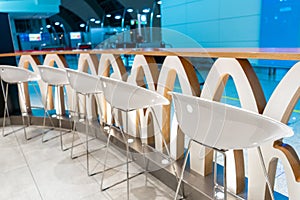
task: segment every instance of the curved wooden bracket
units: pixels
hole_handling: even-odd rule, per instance
[[[286,144],[279,140],[280,141],[275,141],[273,145],[274,148],[279,150],[279,151],[283,152],[287,159],[290,164],[291,168],[292,168],[295,179],[296,182],[300,182],[300,161],[296,151],[295,151],[293,147],[287,144]]]

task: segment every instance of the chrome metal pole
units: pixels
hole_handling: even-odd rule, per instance
[[[263,170],[266,181],[270,194],[272,200],[274,200],[274,196],[272,187],[270,181],[267,171],[266,166],[264,162],[262,152],[260,146],[257,147],[257,148],[260,160]]]

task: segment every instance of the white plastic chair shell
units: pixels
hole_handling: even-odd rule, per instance
[[[284,124],[271,118],[246,110],[225,104],[201,98],[177,93],[172,93],[175,105],[175,111],[178,123],[182,131],[192,139],[205,145],[219,149],[229,150],[230,149],[239,149],[250,148],[259,146],[268,141],[274,141],[282,138],[291,136],[294,134],[291,128]]]
[[[153,91],[144,88],[125,82],[110,78],[101,76],[99,81],[102,83],[102,87],[106,101],[114,107],[122,110],[127,111],[151,107],[158,105],[167,105],[170,103],[169,100]]]
[[[42,80],[50,85],[57,86],[59,86],[68,85],[69,83],[67,76],[66,70],[49,66],[43,65],[38,65],[38,67],[40,74]]]
[[[99,83],[99,77],[83,72],[82,72],[75,70],[70,69],[66,69],[69,82],[72,88],[77,92],[85,95],[86,94],[93,94],[100,93],[102,92],[101,87],[101,86]]]
[[[14,66],[6,65],[0,65],[0,75],[2,80],[8,83],[22,83],[32,81],[36,81],[40,80],[40,76],[31,71],[30,70]]]

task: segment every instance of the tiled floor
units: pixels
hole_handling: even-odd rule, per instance
[[[70,157],[70,151],[61,151],[58,138],[52,139],[45,143],[42,143],[40,134],[44,130],[37,127],[29,127],[27,129],[30,136],[37,136],[30,140],[26,141],[22,130],[5,137],[0,136],[0,199],[10,200],[14,199],[23,200],[69,200],[118,199],[126,199],[126,182],[118,185],[103,192],[100,191],[101,173],[94,176],[87,176],[86,167],[86,157],[84,156],[72,160]],[[172,199],[174,192],[169,188],[150,175],[148,175],[146,186],[145,183],[145,174],[130,179],[130,199]],[[108,171],[105,175],[104,187],[111,184],[116,180],[123,180],[126,176],[124,165],[116,169]],[[91,162],[91,168],[95,170],[101,170],[104,165],[98,163],[95,169],[96,158],[101,160],[104,154],[104,149],[94,153]],[[113,154],[111,150],[108,158],[111,163],[120,162],[123,158],[120,154]],[[91,148],[100,147],[104,145],[98,140],[91,141]],[[136,173],[142,170],[134,164],[130,164],[130,171]],[[64,135],[66,144],[70,144],[71,138],[71,134]],[[85,147],[82,145],[75,149],[76,154],[83,152]],[[60,134],[58,131],[50,131],[49,137]],[[84,140],[84,134],[76,139],[79,140]],[[11,128],[7,127],[5,131],[11,131]]]

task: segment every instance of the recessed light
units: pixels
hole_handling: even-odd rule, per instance
[[[128,13],[132,13],[133,11],[133,9],[132,8],[128,8],[127,11]]]
[[[121,15],[116,15],[114,18],[118,20],[121,19]]]
[[[150,12],[150,8],[146,8],[141,11],[144,13],[149,13]]]

